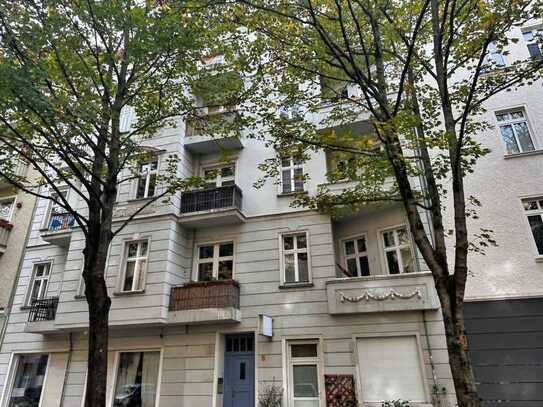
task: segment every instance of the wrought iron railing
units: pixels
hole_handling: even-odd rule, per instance
[[[181,214],[186,214],[190,213],[217,209],[236,208],[240,210],[242,209],[242,193],[240,188],[235,185],[231,185],[207,189],[190,191],[182,193],[181,200]]]
[[[31,302],[29,315],[28,322],[46,321],[50,321],[55,319],[59,298],[57,297],[48,297],[50,298],[36,299],[32,299]]]
[[[69,230],[75,226],[75,219],[73,215],[69,213],[52,213],[50,218],[48,230],[51,231],[56,231]]]
[[[239,284],[234,280],[217,280],[219,281],[197,282],[186,283],[182,286],[172,288],[170,298],[169,310],[174,311],[194,309],[217,308],[224,308],[231,307],[239,309],[240,297],[240,291]]]

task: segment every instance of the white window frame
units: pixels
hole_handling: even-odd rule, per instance
[[[529,223],[528,218],[530,216],[539,216],[543,221],[543,195],[541,196],[529,197],[521,199],[521,203],[525,219],[526,219],[529,236],[535,251],[537,260],[542,259],[543,262],[543,253],[539,253],[536,241]],[[538,208],[536,209],[526,209],[525,204],[528,201],[535,201]]]
[[[218,273],[219,261],[232,261],[232,280],[235,280],[235,268],[236,263],[235,259],[236,255],[236,242],[232,239],[228,240],[214,241],[211,242],[199,243],[195,245],[193,271],[193,281],[198,282],[199,281],[199,264],[208,263],[213,263],[212,277],[214,280],[218,280]],[[204,246],[213,246],[213,257],[208,259],[199,259],[199,248]],[[233,246],[233,255],[220,257],[219,255],[220,251],[220,245],[231,243]],[[225,279],[220,281],[226,281]]]
[[[412,240],[409,228],[407,224],[400,224],[393,226],[389,227],[379,230],[379,246],[381,250],[381,258],[384,265],[384,270],[387,275],[394,275],[389,273],[390,272],[386,255],[387,252],[396,251],[399,262],[399,267],[400,271],[399,274],[405,274],[405,268],[403,262],[403,258],[401,255],[401,249],[408,247],[411,253],[413,261],[413,273],[418,271],[416,266],[415,255],[413,248]],[[405,228],[409,239],[409,243],[401,245],[399,243],[399,239],[397,231],[402,228]],[[385,247],[384,234],[388,232],[393,232],[394,238],[394,247]]]
[[[369,266],[368,234],[363,232],[362,234],[351,236],[341,239],[342,248],[343,252],[344,266],[346,271],[348,271],[348,266],[347,261],[350,259],[356,259],[357,275],[352,277],[361,277],[361,270],[359,262],[359,257],[366,257],[368,260],[368,267],[371,276],[371,270]],[[359,252],[358,249],[357,241],[363,238],[366,243],[366,252]],[[351,255],[347,255],[346,243],[350,242],[354,242],[355,253]]]
[[[18,351],[11,354],[8,365],[7,376],[2,397],[0,401],[0,406],[7,406],[8,402],[12,395],[14,382],[21,356],[34,355],[39,355],[48,354],[48,359],[43,382],[42,393],[41,391],[38,407],[42,406],[46,383],[48,382],[48,377],[50,369],[51,357],[52,353],[57,353],[62,351],[56,351],[50,352],[46,350],[41,351]]]
[[[485,58],[485,65],[483,68],[483,72],[491,71],[495,69],[499,69],[507,67],[507,61],[503,53],[499,50],[494,42],[489,44],[487,50],[487,54]]]
[[[494,117],[496,121],[497,126],[500,138],[506,155],[514,155],[533,152],[538,150],[538,146],[536,141],[535,134],[532,129],[528,115],[525,108],[523,106],[519,106],[519,107],[496,111],[494,113]],[[516,131],[514,127],[514,124],[522,123],[525,122],[529,133],[530,139],[534,147],[534,150],[529,150],[523,151],[521,144],[519,142]],[[501,128],[503,126],[511,126],[513,133],[519,152],[508,152],[506,143],[503,137]],[[515,113],[517,112],[521,112],[523,116],[522,118],[514,119],[509,119],[505,121],[498,121],[498,115]]]
[[[529,45],[537,44],[539,47],[540,57],[537,58],[543,58],[543,43],[541,37],[543,37],[543,25],[538,25],[536,26],[528,27],[521,29],[522,35],[528,51],[529,53]],[[526,34],[531,34],[533,39],[529,39],[531,40],[526,39]]]
[[[114,407],[115,388],[116,388],[118,377],[118,371],[120,360],[121,353],[129,353],[152,352],[159,352],[159,362],[157,380],[155,407],[159,407],[160,393],[161,387],[164,353],[162,347],[148,347],[150,348],[145,348],[123,349],[114,351],[113,367],[112,376],[112,385],[110,388],[109,395],[108,399],[106,403],[107,406]],[[86,390],[86,384],[85,386],[85,392]]]
[[[306,190],[306,186],[305,179],[303,179],[303,187],[300,191],[295,189],[295,169],[302,169],[302,176],[303,178],[304,165],[302,161],[295,163],[295,160],[293,156],[284,156],[280,157],[279,186],[280,189],[279,194],[292,194],[304,192]],[[290,175],[290,191],[285,191],[284,187],[283,176],[283,172],[289,171]],[[287,166],[283,166],[283,161],[288,159],[289,165]]]
[[[149,265],[149,261],[151,246],[151,238],[141,238],[137,239],[123,240],[123,253],[121,266],[122,270],[119,281],[118,290],[119,293],[131,293],[144,291],[146,283],[146,276]],[[124,290],[124,287],[126,276],[127,265],[129,260],[138,262],[142,260],[145,259],[145,267],[140,269],[136,279],[136,272],[132,282],[132,290]],[[129,245],[136,242],[138,245],[136,257],[129,258],[128,255]],[[140,256],[141,252],[141,246],[140,244],[145,242],[147,243],[147,252],[145,256]],[[141,287],[134,289],[134,285],[141,280]]]
[[[237,170],[237,166],[235,161],[227,162],[210,164],[201,166],[201,177],[206,181],[204,182],[210,183],[215,182],[215,187],[219,187],[223,186],[223,182],[233,181],[234,185],[236,185]],[[234,171],[234,175],[223,178],[221,174],[221,169],[227,167],[233,167]],[[214,179],[205,180],[205,172],[209,170],[217,170],[216,175]]]
[[[158,179],[160,162],[159,157],[155,157],[149,160],[138,163],[138,176],[135,183],[134,195],[134,199],[146,199],[151,198],[157,195],[158,183]],[[138,192],[139,181],[145,176],[145,184],[144,195],[140,197],[137,196]],[[149,195],[149,189],[151,177],[154,173],[155,177],[155,189],[153,195]],[[156,169],[151,169],[152,164],[156,162]]]
[[[41,296],[37,297],[37,299],[42,299],[47,298],[47,294],[49,286],[49,282],[51,277],[53,266],[53,260],[47,260],[34,263],[33,262],[31,280],[28,288],[27,297],[25,303],[26,306],[30,306],[31,304],[33,288],[36,281],[40,281],[40,292],[42,292]],[[48,272],[47,277],[42,276],[36,279],[36,274],[38,267],[43,266],[48,264]],[[43,282],[45,279],[45,287],[43,287]]]
[[[281,285],[287,285],[312,284],[312,273],[310,247],[310,235],[308,231],[302,230],[300,231],[286,232],[279,235],[280,263]],[[308,281],[299,281],[298,253],[307,253]],[[294,254],[295,276],[295,282],[286,282],[285,274],[286,270],[285,257],[288,254]],[[284,250],[284,237],[294,236],[294,248],[290,250]],[[305,234],[306,240],[306,248],[298,249],[296,236]]]
[[[356,389],[360,399],[358,403],[362,403],[363,396],[362,387],[361,368],[358,353],[358,339],[373,338],[377,338],[381,337],[385,338],[396,337],[415,337],[416,339],[418,357],[424,392],[426,399],[421,403],[427,403],[430,398],[429,393],[428,378],[425,369],[425,363],[422,348],[420,333],[415,331],[408,331],[404,332],[380,333],[358,333],[352,335],[352,340],[354,352],[355,366],[356,371],[355,375]],[[372,403],[374,402],[366,402],[363,406],[374,407],[381,407],[382,402]],[[413,403],[418,404],[415,400]]]
[[[319,388],[318,395],[319,407],[327,405],[324,398],[325,392],[324,374],[323,339],[320,337],[310,337],[288,336],[282,338],[283,358],[283,386],[285,390],[287,402],[287,407],[294,407],[293,371],[292,367],[296,365],[308,365],[315,364],[317,367],[317,375]],[[315,344],[317,349],[317,357],[298,357],[293,359],[291,356],[291,345],[296,345],[311,344]],[[301,400],[315,400],[315,398],[304,398]]]
[[[43,222],[41,228],[44,229],[49,229],[53,213],[56,203],[51,200],[48,200],[47,205],[47,209],[46,214],[48,215],[43,218]],[[65,199],[69,202],[70,196],[70,188],[66,187],[60,187],[59,189],[60,193],[64,194]],[[58,195],[54,190],[49,194],[52,196]],[[63,212],[66,209],[59,207]]]
[[[11,201],[11,206],[10,211],[7,218],[0,218],[1,219],[3,219],[8,222],[11,222],[13,217],[14,211],[16,205],[17,195],[14,195],[10,196],[0,197],[0,203],[5,202]]]

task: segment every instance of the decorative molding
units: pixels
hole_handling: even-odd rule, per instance
[[[416,297],[422,300],[422,293],[418,287],[416,290],[412,292],[407,294],[403,294],[398,292],[393,289],[389,289],[388,293],[380,294],[372,293],[366,290],[362,295],[355,297],[350,297],[346,296],[343,292],[337,292],[340,296],[340,300],[342,303],[347,302],[356,303],[364,300],[368,301],[372,300],[379,301],[393,300],[397,298],[400,299],[410,299]]]

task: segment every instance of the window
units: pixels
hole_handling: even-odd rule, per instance
[[[288,358],[288,378],[290,405],[294,407],[319,407],[320,403],[319,391],[320,385],[320,379],[318,341],[289,341],[287,346]]]
[[[539,255],[543,255],[543,197],[538,198],[530,199],[523,201],[523,205],[525,210],[532,233]]]
[[[143,290],[145,273],[148,259],[148,243],[147,239],[142,241],[135,241],[127,242],[125,248],[125,261],[124,274],[122,282],[122,291],[126,292]]]
[[[539,59],[543,58],[543,48],[542,44],[543,32],[543,28],[534,28],[536,29],[523,30],[523,37],[528,49],[531,58]]]
[[[155,194],[158,169],[158,160],[154,160],[149,162],[140,164],[139,169],[139,175],[136,194],[136,198],[144,198],[153,197]]]
[[[10,198],[6,199],[1,199],[0,202],[0,220],[4,220],[9,222],[11,219],[12,214],[15,201],[15,198]]]
[[[223,243],[219,243],[202,245],[198,247],[197,270],[197,280],[200,281],[223,280],[228,280],[233,278],[234,250],[234,246],[233,242],[225,242]]]
[[[234,185],[235,183],[235,163],[218,166],[203,168],[203,176],[206,182],[208,188],[214,188],[223,186]]]
[[[291,157],[281,158],[281,192],[285,194],[295,192],[300,192],[304,190],[304,183],[303,168],[302,161],[298,159]]]
[[[418,341],[416,335],[410,336],[357,338],[358,365],[360,373],[361,393],[364,402],[381,402],[385,400],[393,400],[400,399],[413,402],[426,402],[426,394],[420,358]]]
[[[505,144],[506,148],[508,154],[513,154],[535,150],[528,124],[524,111],[520,109],[508,112],[496,113],[496,115],[502,138]]]
[[[160,359],[160,351],[139,351],[137,352],[121,352],[119,355],[119,361],[116,376],[115,393],[113,404],[115,407],[119,406],[126,407],[155,407],[157,396],[158,379]]]
[[[366,236],[361,236],[356,238],[344,241],[345,265],[347,270],[351,276],[370,276],[366,240]]]
[[[414,271],[414,265],[410,241],[407,229],[405,226],[385,231],[382,234],[386,266],[389,274],[409,273]]]
[[[308,250],[308,240],[307,233],[303,232],[303,233],[290,234],[281,236],[282,260],[283,278],[285,284],[294,283],[307,283],[310,281],[309,274],[309,268],[308,259],[309,255]]]
[[[484,70],[487,71],[491,70],[495,68],[501,68],[506,66],[505,58],[495,43],[490,43],[488,47],[488,53],[486,57]]]
[[[35,407],[39,406],[47,368],[48,358],[48,354],[25,354],[16,356],[16,372],[14,378],[13,384],[7,405],[9,407],[17,407],[22,406]]]
[[[30,293],[28,299],[27,305],[31,305],[32,301],[36,299],[42,299],[46,297],[47,292],[48,282],[50,275],[51,263],[43,263],[39,264],[35,264],[33,270],[33,275],[32,282],[30,288]]]

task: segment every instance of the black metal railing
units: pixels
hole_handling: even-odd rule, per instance
[[[48,230],[51,231],[56,231],[69,230],[75,226],[75,219],[73,215],[69,213],[52,213],[50,218]]]
[[[240,188],[235,185],[231,185],[207,189],[190,191],[182,193],[181,200],[181,214],[186,214],[190,213],[217,209],[236,208],[240,210],[242,209],[242,193]]]
[[[32,299],[31,302],[29,315],[28,322],[46,321],[50,321],[55,319],[59,298],[57,297],[48,297],[50,298],[36,299]]]

